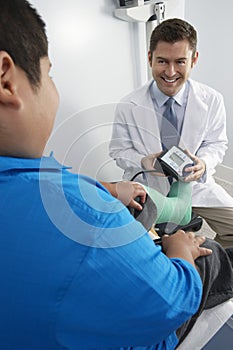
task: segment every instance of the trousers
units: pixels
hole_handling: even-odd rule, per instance
[[[225,248],[229,247],[233,247],[233,208],[229,207],[192,207],[193,212],[200,216],[204,218],[207,223],[216,234],[215,239],[219,243]]]

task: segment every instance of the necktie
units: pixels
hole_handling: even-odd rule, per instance
[[[177,130],[177,117],[175,112],[174,107],[175,100],[171,97],[165,102],[166,108],[163,115],[161,129],[161,139],[162,145],[164,150],[168,149],[175,145],[176,146],[178,146],[179,141],[180,137]]]

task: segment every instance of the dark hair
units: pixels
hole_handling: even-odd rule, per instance
[[[48,56],[48,42],[45,30],[45,24],[37,12],[27,0],[0,0],[0,51],[6,51],[11,57],[15,64],[25,72],[32,87],[39,87],[41,77],[40,60],[43,57]]]
[[[154,29],[151,35],[150,41],[150,45],[149,49],[151,53],[155,50],[159,41],[162,41],[170,43],[174,43],[178,41],[185,40],[185,39],[189,42],[190,48],[194,55],[196,51],[197,47],[197,35],[196,31],[192,25],[185,21],[177,18],[172,18],[174,19],[169,19],[162,22]]]

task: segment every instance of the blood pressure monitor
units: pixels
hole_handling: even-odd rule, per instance
[[[175,146],[172,147],[172,148],[162,153],[157,159],[155,163],[155,167],[156,169],[156,165],[157,161],[158,161],[163,170],[165,175],[169,176],[173,176],[176,180],[180,180],[183,181],[187,176],[191,174],[190,172],[186,172],[185,168],[192,166],[193,166],[193,160],[181,149]]]

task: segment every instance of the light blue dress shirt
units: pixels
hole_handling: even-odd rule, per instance
[[[174,107],[177,117],[178,127],[177,131],[181,134],[184,116],[188,98],[189,88],[189,82],[187,81],[176,95],[172,96],[175,101]],[[150,92],[154,107],[156,114],[162,116],[164,112],[166,107],[165,104],[169,97],[162,92],[158,87],[155,81],[154,80],[150,87]],[[160,129],[161,127],[161,118],[158,118],[159,124]]]

